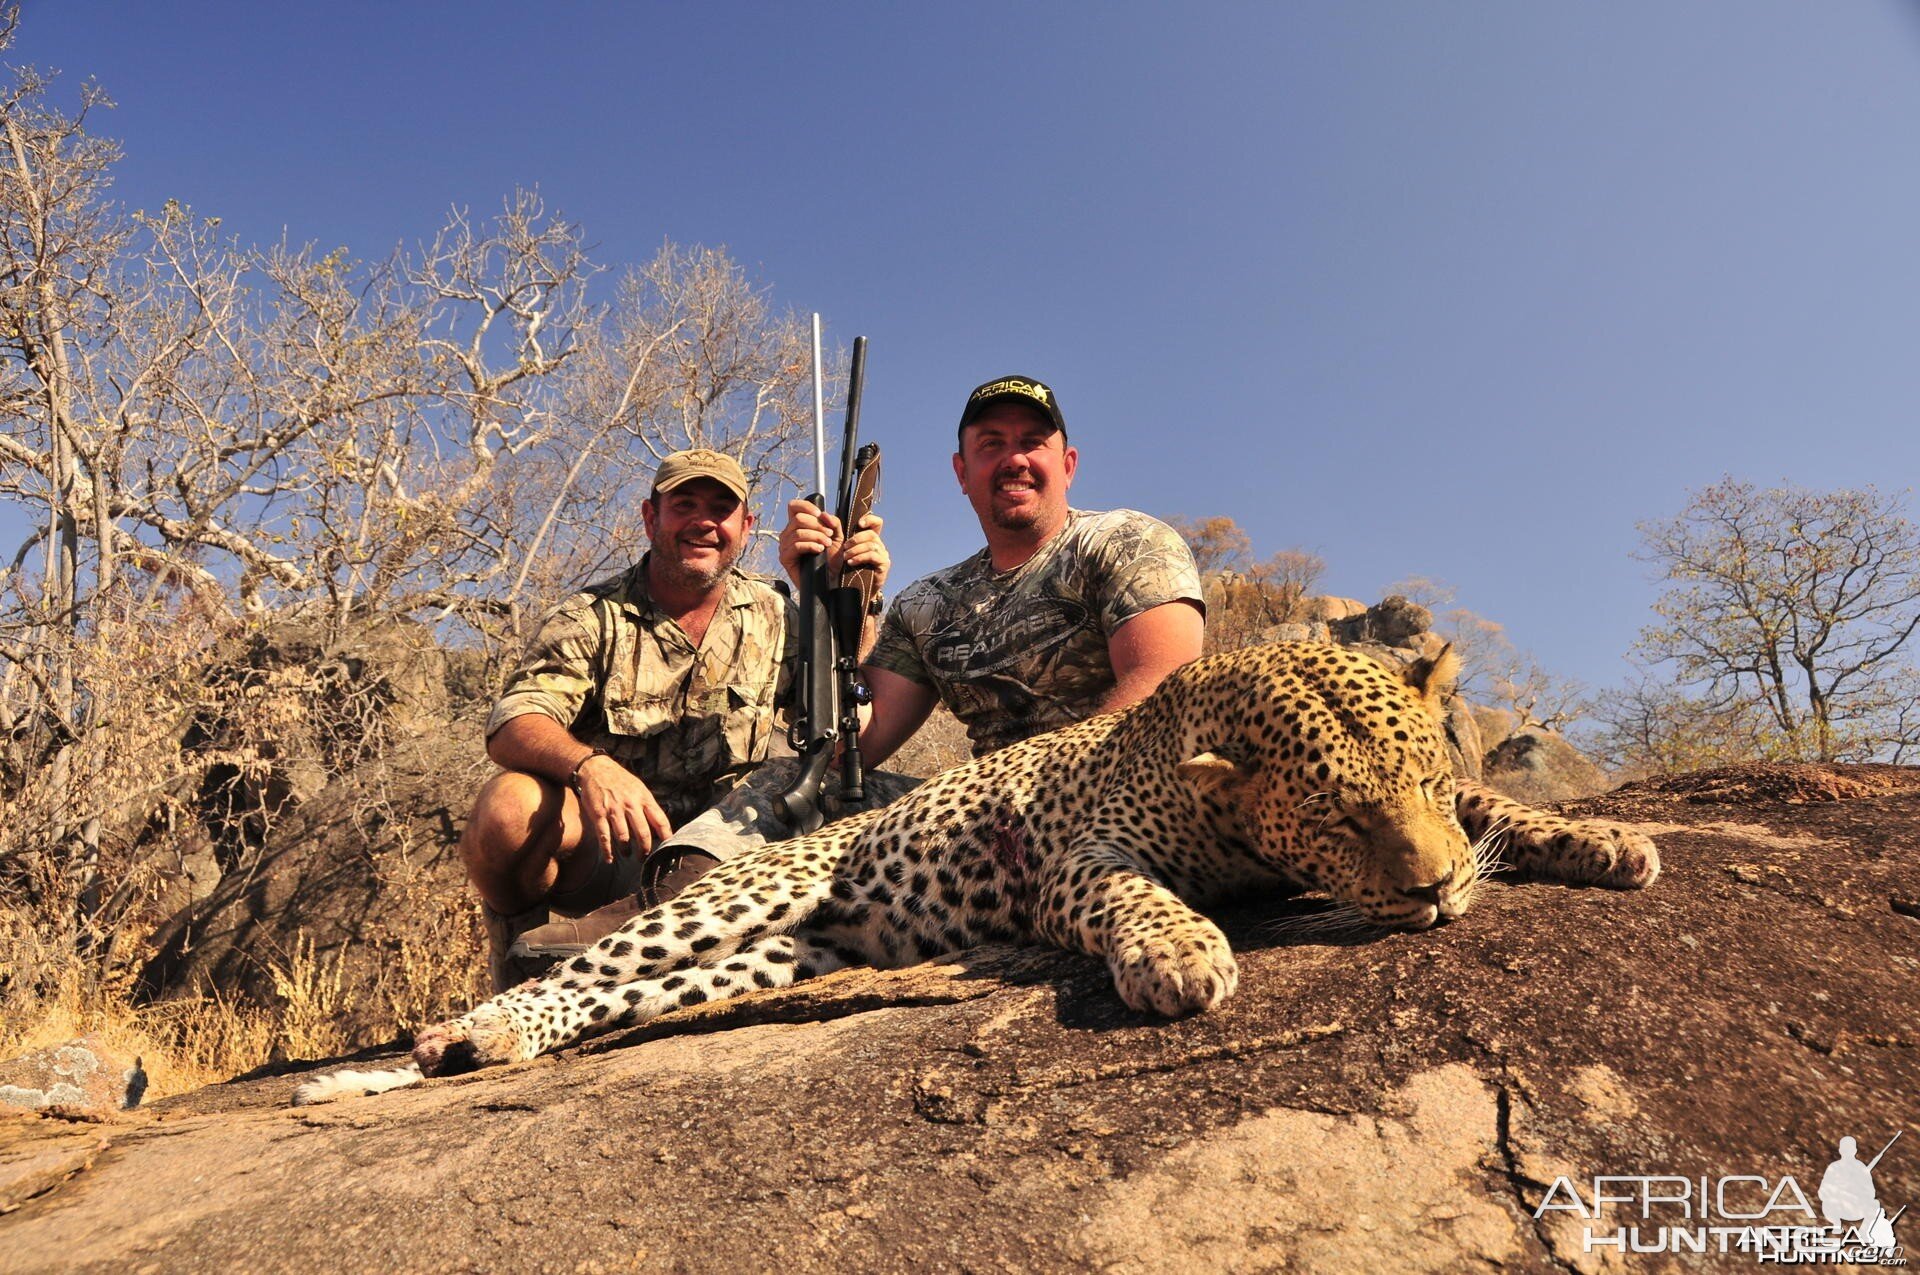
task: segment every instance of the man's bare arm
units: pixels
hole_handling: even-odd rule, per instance
[[[1200,609],[1189,601],[1174,601],[1150,608],[1126,621],[1108,636],[1109,655],[1117,683],[1100,704],[1099,712],[1108,712],[1136,703],[1152,692],[1168,674],[1201,655],[1204,636],[1204,617]]]
[[[867,666],[862,669],[862,675],[873,695],[868,718],[860,733],[860,748],[863,765],[875,769],[896,752],[927,719],[938,699],[934,689],[887,670]]]

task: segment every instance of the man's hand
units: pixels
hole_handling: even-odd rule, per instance
[[[836,579],[848,568],[872,568],[876,573],[878,585],[883,587],[890,567],[890,556],[881,538],[884,521],[879,515],[870,513],[863,517],[854,535],[843,541],[839,519],[804,499],[795,498],[788,505],[789,519],[779,538],[779,561],[796,588],[800,581],[800,564],[809,554],[826,553],[831,576]]]
[[[583,830],[597,848],[602,862],[612,863],[616,855],[647,854],[657,842],[672,834],[671,821],[645,783],[610,756],[590,756],[577,770],[579,803]]]

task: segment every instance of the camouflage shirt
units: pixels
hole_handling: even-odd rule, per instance
[[[605,749],[646,782],[676,827],[709,806],[766,757],[775,729],[783,729],[796,645],[794,609],[786,596],[764,581],[734,571],[698,650],[678,624],[651,601],[645,559],[622,576],[600,582],[560,603],[547,617],[488,718],[488,737],[513,717],[536,712],[558,721],[584,744]]]
[[[995,572],[987,549],[910,585],[894,602],[867,663],[935,689],[944,705],[966,725],[976,756],[1093,715],[1116,681],[1108,650],[1108,637],[1127,620],[1156,606],[1183,599],[1203,606],[1197,568],[1185,541],[1167,525],[1136,511],[1070,512],[1064,529],[1023,564],[1007,572]]]

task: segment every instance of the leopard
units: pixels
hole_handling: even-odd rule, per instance
[[[1319,894],[1381,933],[1424,930],[1461,918],[1490,874],[1509,870],[1529,878],[1624,890],[1648,887],[1661,871],[1657,846],[1634,827],[1534,810],[1455,773],[1444,735],[1445,706],[1460,667],[1451,647],[1397,667],[1337,643],[1279,642],[1203,657],[1173,672],[1141,702],[1008,746],[936,775],[893,803],[734,856],[575,957],[415,1037],[410,1064],[393,1070],[337,1072],[303,1084],[293,1098],[301,1106],[520,1061],[684,1008],[785,986],[854,965],[899,968],[991,942],[1044,944],[1104,960],[1120,1002],[1146,1015],[1170,1018],[1213,1009],[1235,993],[1240,973],[1228,937],[1199,908],[1273,892]]]

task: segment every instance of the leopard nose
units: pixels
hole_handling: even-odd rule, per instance
[[[1436,924],[1443,924],[1458,917],[1462,911],[1453,889],[1460,872],[1457,864],[1441,879],[1429,885],[1403,887],[1401,892],[1405,897],[1434,906],[1437,913]]]

